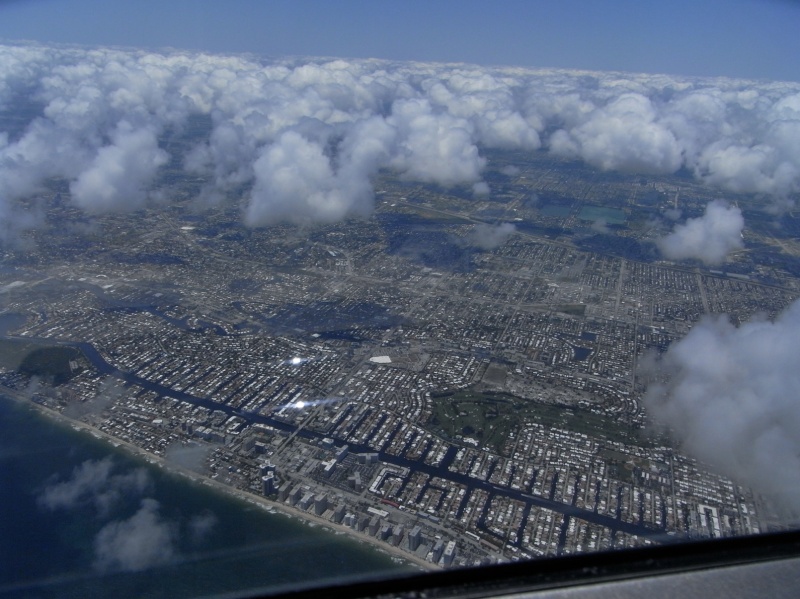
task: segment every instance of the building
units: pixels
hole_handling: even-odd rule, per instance
[[[359,517],[357,523],[357,529],[360,533],[367,529],[370,524],[370,520],[368,516],[364,515]]]
[[[290,505],[295,506],[301,501],[302,494],[302,490],[299,485],[289,492],[289,501]]]
[[[300,508],[303,510],[307,510],[311,506],[314,501],[314,492],[308,491],[302,498],[299,503]]]
[[[444,551],[443,556],[444,565],[448,566],[452,565],[453,561],[457,555],[456,542],[454,541],[449,541]]]
[[[322,475],[326,478],[330,478],[336,467],[336,460],[331,460],[329,461],[324,461],[319,464],[322,468]]]
[[[390,537],[392,533],[392,528],[390,524],[384,524],[379,531],[378,537],[382,540],[386,541]]]
[[[393,528],[392,533],[392,543],[396,546],[400,544],[404,535],[404,527],[399,524]]]
[[[278,488],[278,497],[279,501],[285,502],[289,496],[291,489],[291,485],[289,482],[285,482]]]
[[[370,464],[368,465],[374,464],[378,462],[378,453],[366,453],[364,454],[358,454],[358,462],[361,464]]]
[[[421,531],[421,527],[418,525],[413,527],[409,533],[408,538],[409,547],[411,551],[416,551],[420,545],[422,540]]]
[[[262,489],[263,495],[267,496],[272,495],[275,491],[275,479],[274,474],[275,473],[271,472],[266,475],[262,477]]]
[[[443,553],[444,549],[444,544],[442,540],[438,539],[434,545],[432,550],[432,554],[433,559],[431,560],[435,563],[438,563]]]
[[[349,447],[348,445],[344,445],[344,446],[337,450],[335,456],[336,463],[341,461],[348,455]]]
[[[328,497],[324,494],[320,493],[314,497],[314,511],[315,515],[320,516],[328,509]]]
[[[363,485],[360,472],[357,472],[352,475],[348,477],[347,482],[349,487],[357,492],[363,491]]]
[[[373,516],[369,523],[369,534],[374,536],[378,533],[380,526],[380,520],[377,516]]]

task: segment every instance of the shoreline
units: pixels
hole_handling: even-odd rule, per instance
[[[367,544],[395,559],[401,560],[424,571],[439,571],[441,567],[368,535],[358,532],[347,526],[336,523],[286,504],[268,499],[245,490],[235,488],[188,469],[176,465],[133,444],[113,436],[87,423],[74,419],[48,407],[18,396],[16,390],[3,388],[2,395],[17,403],[34,409],[45,417],[68,426],[74,430],[81,431],[110,444],[117,449],[121,449],[135,457],[144,459],[150,463],[168,472],[188,479],[195,483],[207,486],[220,492],[257,506],[268,512],[281,514],[293,518],[297,518],[309,525],[322,527],[332,534],[343,534],[353,541]]]

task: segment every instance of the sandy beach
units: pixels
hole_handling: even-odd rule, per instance
[[[197,483],[205,485],[248,502],[269,511],[300,519],[328,530],[333,533],[345,534],[355,541],[368,544],[389,555],[426,571],[441,570],[439,566],[365,534],[281,502],[277,502],[243,490],[234,488],[193,471],[178,466],[137,446],[115,437],[88,424],[71,418],[59,412],[21,397],[11,389],[4,389],[4,395],[20,403],[33,408],[45,416],[91,435],[127,452],[175,474],[188,478]]]

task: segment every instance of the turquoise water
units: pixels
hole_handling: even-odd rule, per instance
[[[594,221],[603,220],[608,224],[621,225],[625,223],[627,219],[625,212],[621,210],[613,208],[607,208],[596,206],[583,206],[578,216],[581,220]]]
[[[48,420],[32,409],[0,398],[0,597],[179,597],[212,596],[236,590],[270,588],[383,575],[401,575],[412,570],[381,553],[348,538],[260,508],[169,473],[117,450],[85,433]]]

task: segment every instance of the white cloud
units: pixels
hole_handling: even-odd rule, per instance
[[[676,224],[672,233],[660,239],[656,243],[662,254],[669,259],[680,260],[690,258],[700,260],[709,265],[721,264],[730,252],[743,247],[742,234],[744,222],[740,209],[720,201],[712,201],[707,206],[703,216],[689,219],[683,224]]]
[[[60,482],[55,482],[45,488],[38,498],[39,505],[50,510],[71,509],[83,505],[92,505],[100,516],[104,516],[120,501],[125,497],[141,495],[149,490],[152,484],[150,477],[145,470],[140,468],[123,473],[114,473],[115,466],[111,458],[105,458],[101,460],[87,460],[75,468],[68,479]]]
[[[399,130],[398,152],[392,159],[391,165],[413,179],[447,185],[468,182],[477,182],[480,178],[480,173],[486,162],[480,155],[474,140],[474,129],[471,123],[465,119],[446,113],[436,113],[427,100],[400,100],[393,105],[392,114],[388,121]]]
[[[773,322],[758,319],[735,328],[724,316],[705,318],[683,339],[673,344],[659,362],[659,373],[669,375],[668,383],[651,383],[645,397],[646,408],[658,422],[667,425],[685,449],[698,458],[718,466],[734,479],[796,508],[800,499],[800,370],[797,366],[796,342],[800,334],[800,302],[796,302]]]
[[[778,148],[764,143],[750,146],[736,145],[728,145],[723,141],[711,144],[702,151],[698,159],[697,170],[701,177],[710,184],[720,186],[738,193],[772,193],[787,194],[796,191],[800,166],[795,162],[785,160]],[[797,128],[800,133],[800,122]]]
[[[182,528],[187,540],[194,544],[202,543],[219,523],[217,517],[208,510],[181,521],[164,518],[160,513],[160,503],[147,496],[153,489],[153,482],[146,470],[141,468],[118,472],[112,459],[108,457],[100,460],[88,460],[77,466],[66,480],[51,482],[38,496],[38,503],[42,508],[53,511],[90,507],[94,510],[98,519],[106,522],[94,538],[94,567],[100,571],[137,571],[170,563],[178,557],[178,547]],[[170,448],[168,458],[185,467],[195,467],[208,449],[199,447]],[[132,499],[140,505],[134,513],[126,517],[119,515],[128,511],[128,504]]]
[[[482,148],[541,149],[581,159],[599,168],[664,174],[685,168],[705,182],[733,191],[767,194],[780,203],[800,188],[800,84],[616,74],[357,60],[297,59],[268,61],[204,54],[0,45],[0,107],[27,99],[43,107],[21,130],[0,132],[0,231],[13,229],[23,216],[12,208],[15,200],[37,192],[51,176],[70,182],[74,204],[92,214],[144,206],[158,170],[169,157],[158,143],[163,133],[192,129],[195,147],[181,157],[188,171],[207,179],[199,201],[221,201],[232,192],[251,189],[244,212],[247,223],[256,226],[279,221],[323,222],[371,212],[372,179],[380,168],[391,167],[406,177],[445,185],[480,184],[486,163]],[[309,178],[301,183],[285,178],[292,171]],[[210,132],[197,124],[206,119]],[[289,165],[294,158],[309,163]]]
[[[475,226],[473,230],[467,237],[467,242],[472,246],[486,250],[490,250],[500,246],[516,231],[515,225],[511,223],[502,223],[495,225],[491,225],[482,223]]]
[[[561,132],[553,138],[552,147],[555,152],[579,156],[591,164],[605,170],[620,170],[638,172],[669,173],[677,171],[682,162],[680,147],[673,133],[663,124],[658,121],[656,110],[649,99],[640,94],[623,94],[605,106],[594,111],[587,121],[568,132]]]
[[[299,222],[336,222],[352,214],[366,214],[370,211],[371,189],[364,173],[352,172],[348,177],[345,170],[335,173],[328,158],[324,154],[321,146],[292,131],[283,134],[274,145],[268,146],[254,164],[255,182],[245,217],[245,223],[251,226],[259,226],[284,221]]]
[[[147,188],[158,168],[167,162],[169,156],[158,145],[156,133],[148,128],[133,129],[127,122],[122,121],[112,135],[112,144],[101,148],[92,162],[70,186],[73,201],[88,213],[97,213],[136,209],[143,206],[147,197]]]
[[[160,516],[158,502],[152,499],[143,499],[139,511],[128,519],[112,521],[102,528],[97,535],[94,542],[95,558],[94,567],[100,571],[138,571],[152,568],[170,563],[176,556],[175,546],[177,534],[175,527]]]

